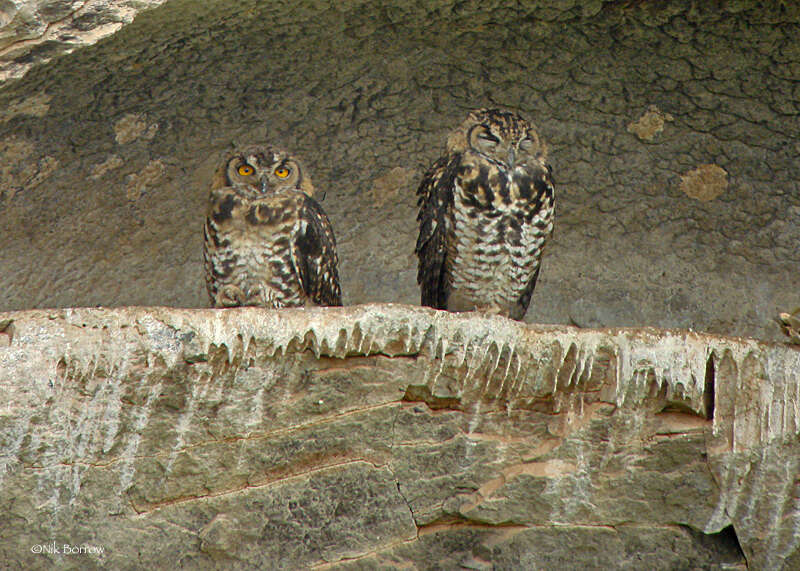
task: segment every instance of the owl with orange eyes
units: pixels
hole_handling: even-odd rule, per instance
[[[318,202],[314,201],[311,181],[297,160],[285,152],[268,146],[255,146],[228,156],[215,175],[212,185],[204,230],[204,258],[207,287],[213,307],[258,306],[274,309],[312,305],[323,306],[341,306],[341,298],[335,238],[330,222]]]

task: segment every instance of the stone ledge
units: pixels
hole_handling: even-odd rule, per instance
[[[798,491],[800,391],[800,351],[787,346],[690,332],[649,329],[590,330],[559,326],[530,326],[500,318],[389,304],[285,311],[146,308],[37,310],[0,314],[0,502],[10,523],[0,531],[0,557],[25,566],[126,567],[133,545],[139,545],[137,565],[237,568],[330,566],[348,568],[423,566],[435,551],[445,567],[572,564],[626,567],[646,559],[654,569],[685,565],[746,565],[760,569],[796,567],[800,561]],[[31,554],[32,544],[103,545],[102,555]]]

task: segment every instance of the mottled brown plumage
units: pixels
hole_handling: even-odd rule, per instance
[[[788,343],[800,345],[800,307],[794,310],[790,313],[780,313],[778,319],[779,324],[783,332],[789,339]]]
[[[554,193],[545,147],[533,126],[517,114],[493,109],[480,109],[471,113],[463,124],[449,136],[446,153],[427,171],[418,190],[420,234],[415,248],[419,258],[418,275],[422,305],[453,311],[481,310],[521,320],[526,313],[539,272],[542,250],[553,229]]]
[[[217,173],[212,184],[205,227],[204,255],[207,287],[213,307],[226,307],[247,305],[274,308],[314,305],[335,306],[342,305],[335,240],[329,220],[317,202],[312,198],[313,190],[309,177],[304,173],[300,164],[286,153],[269,147],[253,147],[228,157]]]

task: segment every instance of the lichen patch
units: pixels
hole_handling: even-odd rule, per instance
[[[161,180],[165,173],[165,164],[159,160],[151,160],[140,172],[129,175],[126,190],[126,195],[129,200],[134,201],[140,198],[146,191],[147,187],[154,185]]]
[[[692,170],[687,172],[681,176],[680,188],[687,196],[704,202],[708,202],[713,200],[725,192],[728,186],[727,173],[724,169],[714,164],[703,164]]]
[[[146,116],[142,114],[129,113],[120,118],[114,125],[115,138],[117,143],[121,145],[127,144],[134,141],[139,138],[152,139],[155,135],[158,129],[158,124],[154,123],[148,124]]]
[[[657,135],[663,131],[666,122],[674,121],[672,115],[663,112],[652,104],[648,109],[638,120],[627,125],[627,131],[634,134],[641,140],[649,142],[653,141]]]
[[[104,161],[94,166],[91,173],[90,178],[95,180],[101,178],[105,173],[118,168],[123,165],[123,160],[117,155],[111,155]]]

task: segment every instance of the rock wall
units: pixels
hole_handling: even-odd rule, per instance
[[[45,62],[83,46],[90,45],[114,33],[133,20],[136,14],[143,9],[161,4],[166,0],[36,0],[30,1],[8,0],[0,3],[0,82],[21,77],[35,64]]]
[[[781,345],[681,331],[528,326],[501,318],[450,314],[400,305],[367,305],[350,308],[272,311],[147,308],[42,310],[0,314],[0,558],[12,568],[89,568],[474,569],[593,568],[636,569],[797,569],[800,564],[800,438],[800,351]]]
[[[800,305],[800,166],[797,134],[800,130],[800,8],[794,3],[579,2],[439,1],[432,2],[171,0],[137,15],[133,22],[95,44],[30,69],[25,76],[0,86],[0,310],[77,306],[163,305],[201,308],[207,304],[202,275],[201,226],[210,177],[220,155],[232,146],[264,139],[292,150],[307,164],[338,235],[345,302],[418,302],[413,247],[416,234],[414,191],[425,169],[439,156],[447,134],[471,108],[493,104],[518,110],[533,120],[549,144],[557,191],[556,229],[527,320],[589,327],[654,325],[778,340],[777,313]],[[102,2],[32,2],[25,5],[100,6]]]

